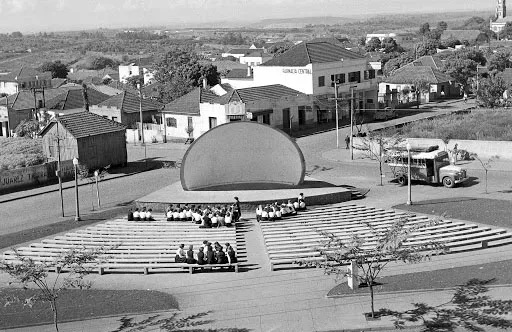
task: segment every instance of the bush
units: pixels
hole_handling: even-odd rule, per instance
[[[386,136],[390,136],[397,133],[406,137],[428,138],[449,139],[478,140],[501,141],[512,141],[512,112],[503,108],[502,110],[480,110],[474,111],[468,114],[454,114],[427,120],[417,121],[406,125],[401,128],[390,128],[386,129]]]
[[[43,155],[41,139],[17,138],[0,138],[0,170],[5,170],[18,168],[42,164],[47,160]]]

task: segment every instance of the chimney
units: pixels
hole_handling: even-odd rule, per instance
[[[252,73],[251,68],[249,65],[247,68],[247,77],[250,77]]]
[[[207,79],[205,78],[203,78],[202,85],[204,89],[207,89],[208,84],[207,83]]]

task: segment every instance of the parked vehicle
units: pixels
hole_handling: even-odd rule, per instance
[[[397,116],[396,110],[391,108],[392,107],[387,107],[381,110],[376,110],[374,115],[374,119],[377,120],[386,120],[396,118]]]
[[[411,176],[408,175],[408,158],[407,151],[402,149],[397,149],[389,154],[387,162],[391,169],[394,176],[400,184],[406,184],[409,178],[413,180],[417,180],[435,184],[442,183],[446,188],[451,188],[458,184],[462,183],[468,179],[466,170],[458,166],[450,164],[448,153],[443,150],[439,150],[438,146],[428,146],[430,147],[416,148],[411,149]]]

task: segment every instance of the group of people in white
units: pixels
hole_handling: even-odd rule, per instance
[[[213,207],[209,206],[204,206],[204,207],[192,205],[190,206],[186,205],[182,207],[174,207],[171,205],[167,208],[166,215],[167,221],[190,221],[199,225],[199,228],[204,228],[231,227],[239,218],[240,214],[235,204],[230,206],[226,205]]]
[[[154,219],[152,215],[152,209],[150,209],[146,210],[146,207],[143,207],[139,212],[139,208],[136,208],[133,212],[131,208],[129,211],[128,216],[128,221],[153,221]]]
[[[279,204],[276,202],[272,204],[260,205],[256,208],[256,218],[258,222],[263,221],[270,221],[279,220],[285,217],[289,216],[296,215],[298,211],[306,209],[306,204],[304,195],[300,192],[298,199],[293,202],[290,200],[286,203]]]
[[[232,264],[237,262],[236,252],[229,243],[225,243],[225,250],[217,241],[213,244],[205,240],[196,254],[192,245],[189,246],[187,251],[185,251],[185,245],[181,243],[176,252],[175,261],[178,263],[182,263],[203,265],[208,264]]]

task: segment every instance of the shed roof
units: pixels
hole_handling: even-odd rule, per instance
[[[218,97],[214,93],[208,90],[198,87],[193,90],[185,95],[165,105],[164,112],[176,114],[200,115],[200,103],[209,103],[214,101]]]
[[[72,136],[78,139],[79,138],[98,135],[115,132],[124,131],[126,130],[126,126],[118,122],[104,118],[91,112],[83,111],[79,112],[73,113],[60,116],[54,119],[40,132],[39,136],[44,136],[48,130],[50,128],[58,121]]]
[[[224,95],[216,98],[215,103],[226,104],[233,101],[247,102],[251,102],[261,100],[274,100],[286,97],[305,95],[305,94],[299,91],[292,89],[280,84],[276,84],[272,85],[268,85],[256,87],[252,87],[240,89],[236,89],[231,91]]]
[[[365,58],[361,55],[346,49],[343,47],[327,42],[302,42],[283,53],[261,64],[261,66],[305,66],[311,63],[339,62],[343,59],[363,59]]]
[[[85,103],[84,94],[83,95],[84,89],[71,89],[66,92],[52,99],[47,102],[47,107],[55,109],[64,110],[72,109],[83,108]],[[100,92],[92,88],[87,89],[87,94],[89,105],[96,105],[111,97],[106,94]]]
[[[35,69],[28,67],[23,67],[23,66],[19,68],[6,74],[0,75],[0,81],[12,82],[16,82],[28,78],[37,78],[41,80],[52,79],[51,72],[41,72]]]

